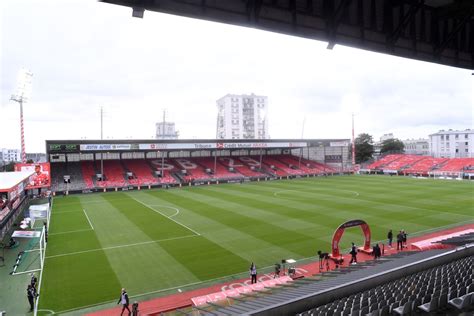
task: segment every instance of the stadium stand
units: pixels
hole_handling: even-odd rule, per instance
[[[103,163],[104,179],[101,181],[96,181],[97,186],[104,188],[105,187],[123,187],[127,184],[124,177],[125,172],[119,160],[104,160]],[[97,167],[96,165],[96,169],[98,169]]]
[[[399,158],[384,165],[384,169],[393,170],[402,170],[421,160],[425,159],[424,158],[423,156],[413,155],[400,155]]]
[[[284,158],[280,156],[276,157],[271,156],[268,156],[264,157],[263,162],[264,163],[275,171],[275,172],[278,176],[297,175],[305,174],[301,170],[290,167],[291,164],[284,163],[278,160],[277,159],[277,158],[284,159]]]
[[[85,188],[90,189],[94,188],[95,186],[95,178],[97,173],[95,169],[95,167],[93,161],[82,161],[81,163],[81,167],[83,176],[83,180],[85,184]]]
[[[258,172],[254,166],[253,170],[252,171],[251,167],[245,164],[237,158],[221,157],[217,159],[222,163],[220,164],[222,164],[228,168],[232,167],[235,170],[242,175],[246,177],[261,177],[265,176],[265,174]]]
[[[427,175],[429,171],[436,169],[448,160],[447,158],[442,158],[424,157],[424,159],[422,159],[414,163],[403,171],[405,173]]]
[[[200,157],[198,158],[193,158],[191,161],[207,169],[211,169],[213,173],[213,177],[221,179],[243,178],[241,174],[236,172],[230,172],[227,167],[222,164],[221,163],[218,159],[216,165],[213,157]],[[216,167],[216,169],[214,172],[214,167]]]
[[[127,170],[133,173],[134,178],[127,180],[132,185],[151,185],[158,184],[159,180],[154,176],[151,167],[143,160],[135,160],[132,159],[128,160],[121,160]]]
[[[400,154],[389,154],[378,160],[374,162],[367,166],[367,169],[375,170],[384,168],[386,165],[391,163],[399,159],[404,155]]]
[[[416,311],[426,310],[431,312],[444,311],[450,308],[457,310],[472,309],[474,254],[474,245],[470,244],[453,250],[432,250],[420,252],[404,252],[375,261],[324,273],[322,279],[295,280],[292,284],[284,287],[279,291],[268,291],[266,295],[254,296],[250,301],[244,298],[236,300],[237,304],[211,311],[215,315],[244,314],[254,315],[297,314],[301,316],[322,315],[406,315]]]
[[[453,158],[451,159],[450,159],[437,170],[437,171],[442,172],[461,172],[466,168],[474,166],[474,158]]]
[[[51,173],[52,185],[53,187],[60,191],[73,190],[81,190],[86,187],[82,173],[81,164],[78,162],[61,163],[52,163],[51,165],[52,175]],[[64,177],[67,174],[70,178],[70,183],[64,183]]]

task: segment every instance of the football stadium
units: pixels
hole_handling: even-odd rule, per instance
[[[22,158],[11,172],[0,172],[0,315],[284,315],[370,315],[474,315],[474,154],[469,149],[474,140],[474,133],[469,129],[456,134],[456,157],[387,152],[364,162],[356,163],[356,142],[352,125],[352,138],[305,138],[235,137],[204,139],[136,139],[128,138],[64,139],[58,130],[57,138],[45,140],[46,162],[26,162],[21,111]],[[473,39],[474,7],[470,1],[318,1],[170,1],[106,0],[102,5],[128,6],[134,18],[144,18],[146,10],[255,28],[328,42],[331,49],[338,44],[429,62],[472,70],[474,66]],[[256,112],[262,103],[246,102],[242,111]],[[16,96],[13,100],[23,106],[23,98]],[[217,119],[217,131],[223,122]]]

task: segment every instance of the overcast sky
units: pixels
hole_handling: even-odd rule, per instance
[[[34,73],[31,98],[24,108],[27,152],[45,152],[45,139],[100,139],[100,105],[105,109],[104,138],[151,138],[155,132],[155,122],[161,121],[163,108],[167,110],[169,120],[175,122],[181,138],[215,138],[216,114],[216,100],[228,93],[266,95],[269,99],[269,131],[271,138],[300,138],[305,117],[304,138],[351,138],[351,113],[355,112],[356,134],[367,131],[377,139],[384,133],[392,133],[399,138],[422,138],[441,129],[472,129],[473,121],[474,78],[470,71],[358,50],[337,45],[333,50],[326,50],[327,43],[251,29],[167,15],[146,11],[144,19],[131,18],[131,8],[101,3],[91,0],[2,0],[0,4],[1,26],[0,126],[1,130],[0,147],[20,148],[19,105],[9,101],[16,84],[18,71],[24,66]]]

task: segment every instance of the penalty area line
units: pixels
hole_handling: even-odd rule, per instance
[[[177,240],[187,238],[196,237],[200,237],[197,235],[186,235],[188,236],[183,236],[164,239],[154,240],[136,243],[113,246],[101,248],[92,249],[81,251],[67,253],[55,255],[53,255],[45,257],[47,259],[66,256],[80,254],[99,251],[117,249],[126,247],[130,247],[143,245],[157,243],[166,241]]]
[[[83,211],[87,219],[92,230],[94,230],[94,228],[84,208]]]

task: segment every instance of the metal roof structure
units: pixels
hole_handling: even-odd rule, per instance
[[[29,177],[35,172],[32,171],[21,171],[17,172],[1,172],[0,175],[0,192],[6,192]]]
[[[337,44],[402,57],[468,69],[474,69],[474,1],[470,0],[224,0],[99,0],[103,2],[131,7],[133,16],[143,18],[145,10],[154,11],[176,15],[248,27],[328,42],[328,48],[332,49]]]

